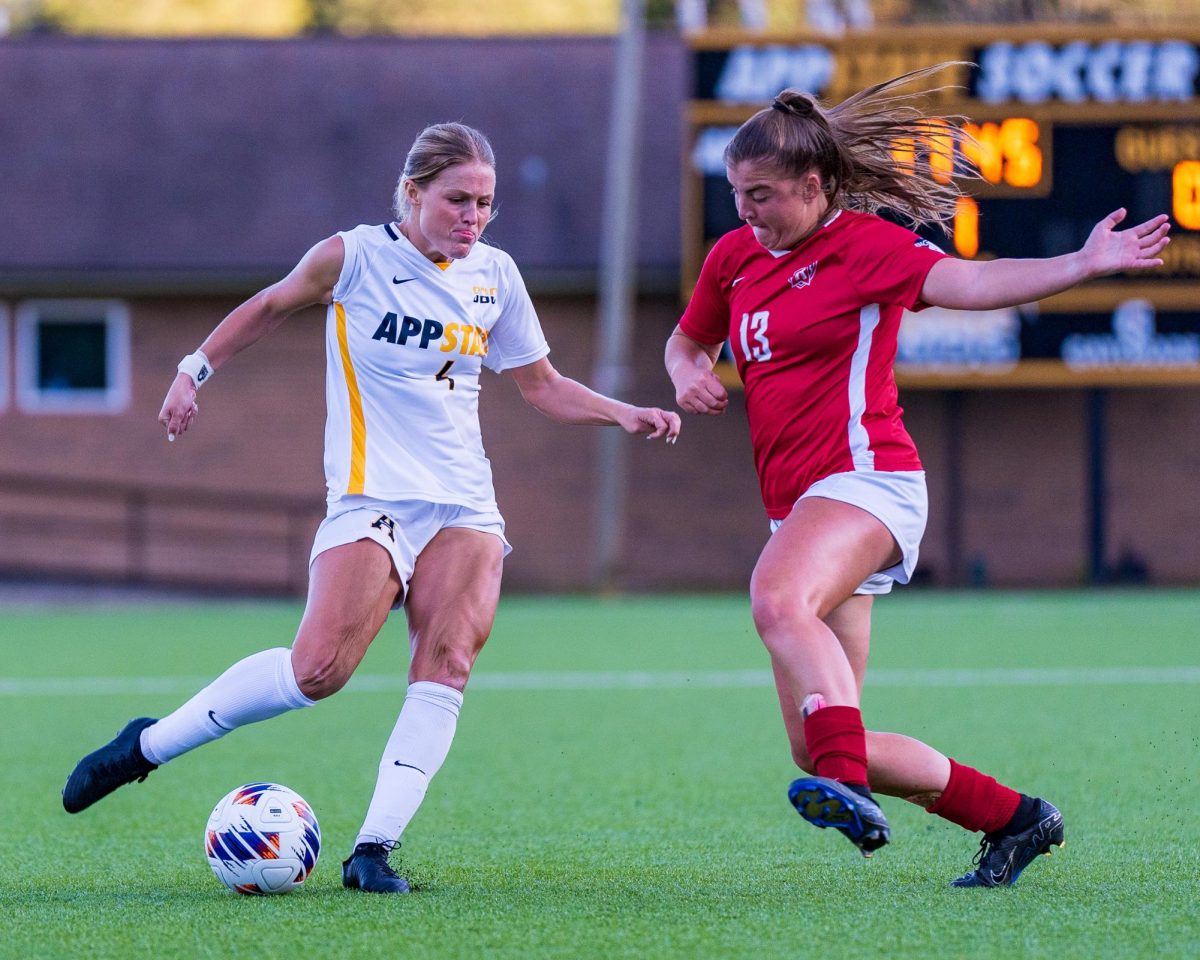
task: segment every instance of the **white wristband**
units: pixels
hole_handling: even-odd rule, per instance
[[[213,369],[206,355],[199,350],[184,357],[177,366],[179,372],[187,374],[192,378],[197,390],[213,374]]]

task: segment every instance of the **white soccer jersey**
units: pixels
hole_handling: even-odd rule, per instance
[[[421,255],[394,225],[361,226],[339,234],[345,245],[345,261],[327,313],[327,418],[325,438],[325,467],[330,504],[347,495],[364,495],[384,500],[418,500],[460,504],[483,510],[496,510],[489,460],[485,456],[478,417],[479,377],[483,364],[495,371],[532,363],[550,352],[520,274],[508,254],[477,242],[468,256],[443,268]]]

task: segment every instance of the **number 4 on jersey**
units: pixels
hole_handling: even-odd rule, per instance
[[[435,380],[441,382],[447,382],[450,390],[454,389],[455,383],[454,379],[448,375],[455,361],[453,360],[448,360],[435,376]]]
[[[740,332],[742,349],[747,361],[765,361],[771,359],[771,350],[767,335],[769,311],[760,311],[753,314],[744,313],[741,322]],[[751,344],[751,336],[755,342]]]

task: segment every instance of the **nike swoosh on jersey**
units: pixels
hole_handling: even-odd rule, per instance
[[[401,279],[393,276],[393,284],[400,284],[408,282],[419,278],[412,277]]]
[[[731,283],[731,288],[735,286],[740,282],[746,278],[744,276],[740,276],[734,279]]]

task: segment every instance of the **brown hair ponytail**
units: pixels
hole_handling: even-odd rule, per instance
[[[798,177],[812,170],[818,171],[831,206],[839,205],[873,212],[881,208],[891,209],[918,225],[949,220],[953,216],[955,203],[962,191],[953,178],[935,175],[928,162],[907,164],[896,158],[896,153],[928,158],[931,153],[942,155],[944,168],[952,165],[955,178],[977,178],[977,172],[963,157],[958,145],[970,138],[961,130],[961,117],[928,117],[916,104],[929,90],[896,94],[898,88],[929,77],[955,64],[949,62],[913,71],[865,89],[833,107],[825,107],[811,95],[794,89],[783,90],[767,108],[758,112],[741,126],[723,154],[727,165],[748,161],[769,164],[786,176]]]

